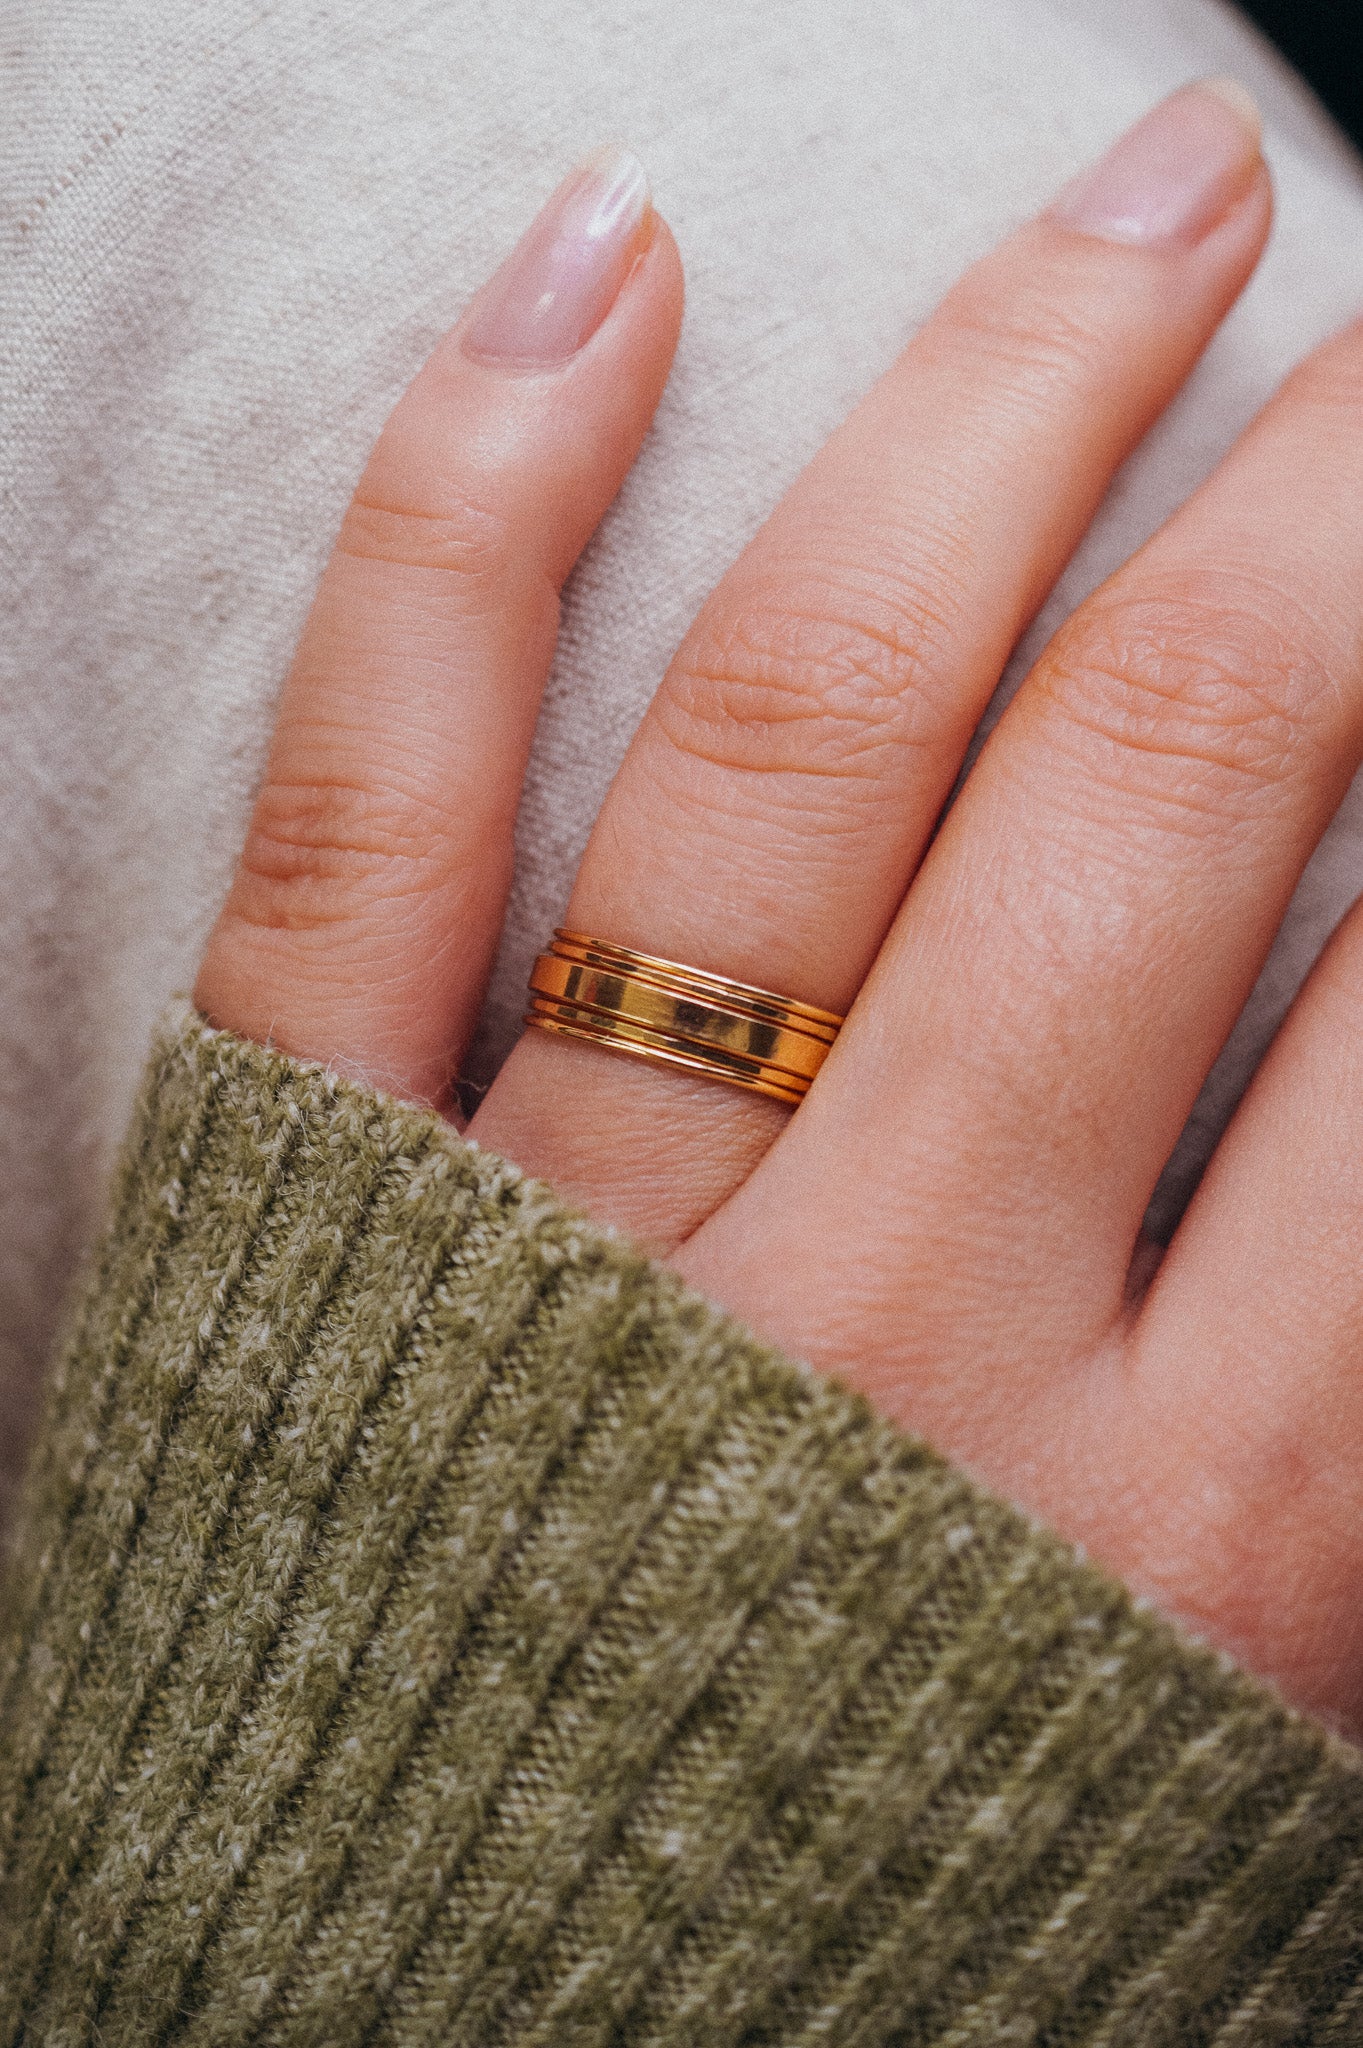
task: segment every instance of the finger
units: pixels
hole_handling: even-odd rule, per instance
[[[1162,1445],[1148,1469],[1176,1510],[1145,1519],[1147,1540],[1134,1562],[1147,1583],[1160,1588],[1174,1577],[1167,1542],[1156,1548],[1152,1533],[1172,1528],[1181,1538],[1181,1608],[1262,1671],[1270,1668],[1294,1698],[1358,1721],[1362,1705],[1356,1679],[1363,1666],[1363,1614],[1358,1597],[1359,1532],[1363,1525],[1363,1004],[1363,911],[1346,918],[1302,990],[1221,1143],[1168,1252],[1133,1333],[1126,1387],[1148,1444]],[[1276,1620],[1291,1657],[1267,1658],[1262,1640]]]
[[[1233,95],[1190,88],[1146,119],[1090,181],[976,267],[807,470],[703,610],[677,657],[608,797],[579,874],[567,920],[577,929],[844,1011],[864,976],[912,874],[1011,648],[1084,530],[1117,465],[1177,388],[1255,262],[1270,205],[1254,124]],[[676,1242],[740,1179],[780,1127],[782,1112],[760,1099],[530,1032],[480,1112],[479,1133],[654,1244]]]
[[[570,176],[398,405],[379,439],[345,521],[283,694],[265,776],[232,892],[210,942],[195,995],[209,1017],[240,1032],[352,1070],[408,1098],[440,1100],[472,1028],[499,932],[511,868],[514,816],[542,686],[554,648],[560,585],[619,487],[656,406],[675,348],[681,309],[681,271],[672,238],[656,221],[638,162],[611,150]]]
[[[1063,628],[1013,702],[945,826],[802,1118],[723,1221],[729,1244],[743,1229],[742,1203],[776,1214],[800,1187],[802,1230],[829,1229],[823,1260],[836,1271],[852,1160],[857,1184],[877,1187],[877,1224],[910,1250],[893,1277],[899,1290],[932,1275],[915,1317],[917,1361],[890,1361],[923,1428],[960,1423],[923,1407],[922,1375],[933,1358],[954,1403],[989,1381],[1006,1408],[1024,1397],[1014,1360],[1033,1359],[1045,1377],[1059,1360],[1092,1353],[1123,1320],[1126,1273],[1148,1198],[1202,1081],[1252,986],[1299,874],[1363,753],[1363,527],[1357,517],[1357,476],[1363,460],[1363,326],[1340,336],[1300,368],[1195,498]]]

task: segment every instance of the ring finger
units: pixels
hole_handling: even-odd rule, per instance
[[[610,792],[582,864],[567,917],[574,928],[840,1011],[847,1009],[894,915],[1013,645],[1081,536],[1116,467],[1178,387],[1253,266],[1265,235],[1270,204],[1255,125],[1234,91],[1196,86],[1167,100],[1053,208],[974,269],[806,471],[707,604],[678,654]],[[657,1248],[677,1244],[740,1182],[782,1126],[785,1111],[758,1097],[532,1031],[519,1044],[474,1122],[474,1133]]]

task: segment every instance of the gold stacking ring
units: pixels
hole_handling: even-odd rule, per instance
[[[844,1021],[836,1014],[745,984],[560,928],[532,971],[526,1022],[548,1031],[594,1042],[643,1058],[720,1079],[787,1103],[796,1103],[805,1095]]]

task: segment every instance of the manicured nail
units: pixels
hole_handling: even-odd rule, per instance
[[[585,161],[556,191],[485,289],[462,345],[466,353],[482,361],[529,369],[549,368],[567,361],[593,335],[609,313],[638,254],[647,246],[652,226],[648,180],[640,162],[629,152],[610,146]]]
[[[1261,122],[1253,99],[1237,81],[1217,78],[1184,87],[1155,107],[1131,128],[1102,159],[1067,187],[1050,209],[1050,216],[1086,234],[1131,245],[1194,247],[1248,193],[1260,163]]]

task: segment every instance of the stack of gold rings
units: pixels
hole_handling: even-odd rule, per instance
[[[560,928],[532,971],[526,1022],[545,1030],[607,1046],[646,1059],[717,1078],[786,1103],[800,1102],[827,1055],[843,1020],[836,1014],[742,983]]]

